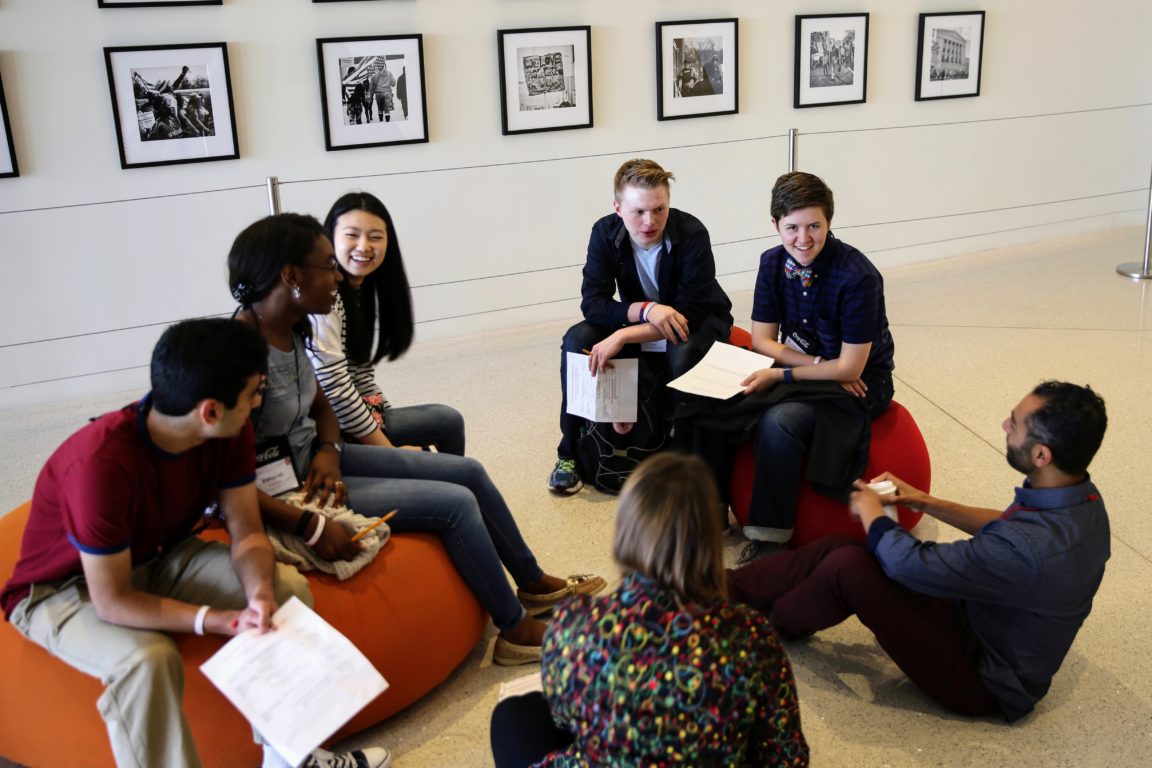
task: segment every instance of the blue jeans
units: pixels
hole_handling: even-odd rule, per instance
[[[473,459],[447,454],[352,444],[346,444],[340,462],[348,495],[348,505],[356,513],[377,518],[395,508],[401,511],[388,522],[393,531],[433,531],[439,533],[456,569],[502,631],[514,627],[526,614],[503,573],[506,566],[517,586],[524,587],[539,579],[544,574],[523,538],[509,508],[481,464]]]
[[[814,437],[817,404],[804,402],[783,402],[769,407],[760,418],[755,432],[755,455],[756,467],[749,513],[749,526],[774,529],[779,532],[777,538],[782,543],[791,540],[806,455]],[[869,377],[866,399],[870,415],[874,419],[886,410],[893,396],[892,381],[890,377]]]
[[[454,408],[440,404],[420,405],[388,408],[383,411],[384,431],[395,445],[429,446],[434,444],[439,452],[463,456],[465,449],[465,428],[463,416]]]

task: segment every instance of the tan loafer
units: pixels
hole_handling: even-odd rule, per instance
[[[519,645],[506,640],[502,637],[497,636],[493,656],[493,662],[498,665],[511,666],[539,663],[541,659],[541,646]]]
[[[560,590],[545,594],[533,594],[521,590],[517,590],[517,596],[529,616],[536,616],[550,611],[559,601],[575,595],[596,595],[606,587],[606,581],[601,577],[590,574],[579,574],[568,577],[566,586]]]

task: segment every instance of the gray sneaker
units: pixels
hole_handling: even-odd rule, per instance
[[[556,493],[570,495],[578,492],[584,486],[576,470],[574,460],[561,458],[556,463],[549,476],[548,483],[550,490]]]

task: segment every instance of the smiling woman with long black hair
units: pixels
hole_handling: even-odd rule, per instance
[[[536,662],[545,624],[529,615],[549,610],[555,602],[570,595],[599,592],[606,583],[597,576],[554,577],[543,572],[523,538],[504,499],[480,463],[461,456],[368,445],[342,444],[335,414],[318,384],[305,350],[311,344],[309,315],[329,313],[342,278],[331,243],[315,217],[286,213],[256,221],[237,236],[228,257],[230,290],[240,304],[235,319],[255,326],[269,343],[269,371],[264,403],[252,416],[259,448],[277,441],[289,453],[306,497],[316,496],[320,504],[345,502],[360,515],[378,517],[397,507],[401,512],[389,522],[394,531],[434,531],[439,533],[454,565],[500,629],[493,658],[497,664],[520,664]],[[324,559],[353,559],[361,548],[340,525],[325,525],[325,518],[261,493],[261,510],[267,522],[281,530],[298,533]],[[503,571],[506,566],[520,590],[513,592]]]

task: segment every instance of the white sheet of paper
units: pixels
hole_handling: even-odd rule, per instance
[[[567,413],[596,422],[637,422],[639,361],[635,358],[613,359],[611,369],[604,371],[593,377],[588,369],[588,356],[579,353],[567,352]]]
[[[498,697],[498,701],[502,701],[511,696],[518,696],[534,692],[542,692],[542,681],[541,672],[539,671],[501,683],[499,687]]]
[[[667,385],[684,392],[719,399],[727,399],[742,391],[741,382],[757,370],[773,366],[774,358],[721,342],[715,342],[699,364]]]
[[[314,749],[388,687],[388,683],[351,642],[295,596],[278,609],[273,618],[275,630],[258,636],[253,630],[234,637],[200,667],[203,672],[290,765],[299,765]]]

